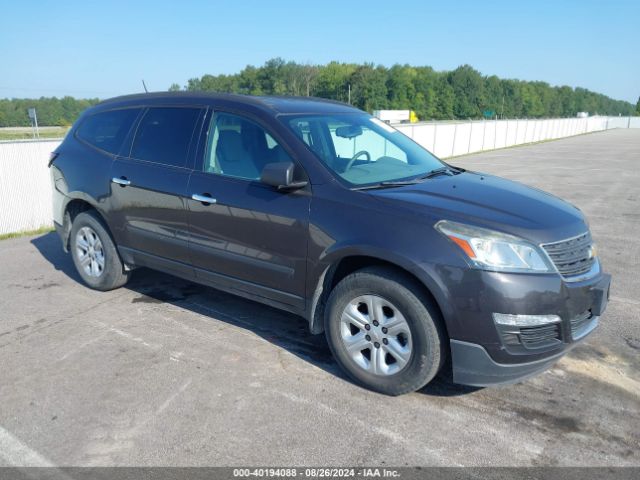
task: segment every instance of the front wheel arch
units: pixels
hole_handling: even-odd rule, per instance
[[[398,395],[419,389],[433,379],[445,364],[449,356],[449,339],[437,305],[412,278],[398,269],[385,266],[376,266],[360,269],[344,278],[330,294],[325,313],[325,333],[330,347],[336,361],[355,382],[369,389],[390,395]],[[343,309],[349,309],[354,301],[369,308],[362,311],[363,316],[354,311],[344,316]],[[397,330],[403,322],[405,327],[400,334]],[[376,299],[385,306],[376,308]],[[391,369],[401,360],[400,369]],[[403,335],[404,341],[399,337],[394,341],[395,335]],[[400,350],[405,344],[409,352]],[[345,317],[349,326],[345,331]],[[356,358],[357,350],[361,350],[360,355]],[[387,308],[388,312],[384,312],[379,308]],[[388,331],[384,327],[393,324]]]
[[[329,295],[335,286],[344,278],[354,272],[369,267],[384,267],[397,271],[411,280],[434,304],[438,308],[442,321],[442,326],[449,339],[448,329],[446,323],[445,310],[443,307],[441,295],[434,295],[436,282],[431,282],[431,288],[419,276],[395,262],[375,256],[363,255],[347,255],[336,260],[320,274],[307,314],[311,333],[320,334],[324,332],[324,309]]]

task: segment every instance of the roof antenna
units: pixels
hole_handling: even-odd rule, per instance
[[[147,92],[148,94],[148,90],[146,85],[144,79],[142,79],[142,83],[146,94]]]

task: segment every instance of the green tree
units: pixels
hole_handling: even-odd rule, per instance
[[[386,85],[389,97],[388,107],[392,109],[411,109],[415,110],[419,107],[415,106],[416,100],[416,87],[417,73],[416,69],[408,65],[393,65],[388,72]]]
[[[351,87],[351,103],[361,109],[369,111],[387,108],[387,97],[386,74],[384,67],[375,67],[371,64],[366,64],[357,68],[351,76],[349,80]]]
[[[314,65],[306,64],[302,66],[301,75],[303,83],[304,91],[305,96],[312,96],[315,88],[316,80],[318,76],[319,71],[319,67]]]
[[[277,95],[283,95],[287,93],[285,79],[285,73],[286,63],[283,59],[278,57],[267,61],[258,71],[257,76],[263,91],[268,94]]]
[[[263,92],[259,77],[259,69],[252,66],[248,66],[240,72],[238,82],[239,80],[239,89],[237,93],[249,94],[256,95],[261,95],[269,92]]]
[[[452,88],[455,97],[454,102],[454,113],[457,118],[472,118],[479,117],[482,112],[481,108],[484,103],[484,84],[483,79],[479,72],[468,65],[463,65],[448,74],[448,80]]]
[[[209,74],[189,79],[184,89],[190,91],[207,91],[262,95],[312,95],[347,102],[351,88],[351,103],[368,111],[386,108],[414,110],[421,119],[481,118],[483,110],[491,110],[508,118],[573,116],[580,111],[609,115],[640,115],[640,101],[635,105],[578,87],[574,89],[567,86],[553,87],[544,82],[501,79],[496,76],[484,76],[467,64],[450,71],[438,72],[427,66],[395,65],[389,68],[367,64],[355,64],[332,62],[325,65],[301,64],[275,57],[258,67],[249,65],[237,73],[213,75]],[[38,99],[0,99],[0,126],[29,126],[27,108],[36,107],[40,125],[70,125],[84,109],[98,102],[98,99],[86,99],[42,97]],[[174,82],[168,90],[181,90],[180,86]]]
[[[318,97],[333,99],[345,102],[348,101],[349,80],[356,69],[356,65],[335,62],[331,62],[320,69],[317,76],[315,93]]]
[[[560,116],[567,117],[574,117],[577,112],[575,105],[574,92],[572,88],[568,86],[562,86],[558,88],[558,95],[561,106],[560,112]]]
[[[409,108],[414,109],[419,119],[432,119],[436,118],[436,109],[437,97],[436,86],[439,76],[431,67],[415,67],[415,76],[413,80],[415,92],[415,96]]]
[[[456,98],[454,88],[449,83],[445,75],[440,77],[436,83],[434,92],[435,102],[433,119],[451,119],[455,118]]]
[[[481,108],[483,111],[488,110],[495,112],[496,115],[504,115],[504,106],[505,94],[501,80],[496,76],[490,76],[485,78],[483,89],[483,94]]]

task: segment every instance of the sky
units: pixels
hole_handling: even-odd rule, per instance
[[[640,93],[640,0],[497,0],[423,1],[403,0],[284,0],[166,1],[162,0],[32,1],[0,0],[0,98],[54,96],[96,97],[103,98],[141,91],[143,78],[150,90],[165,90],[174,82],[184,86],[188,79],[208,74],[236,73],[249,64],[258,66],[274,56],[303,63],[323,64],[332,61],[362,63],[428,65],[437,70],[450,70],[467,63],[486,75],[527,80],[542,80],[554,85],[579,86],[636,104]]]

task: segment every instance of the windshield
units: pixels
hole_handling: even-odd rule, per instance
[[[430,153],[401,133],[380,120],[363,113],[353,114],[312,115],[285,117],[289,126],[308,146],[327,167],[351,186],[358,186],[410,179],[421,176],[445,165]]]

